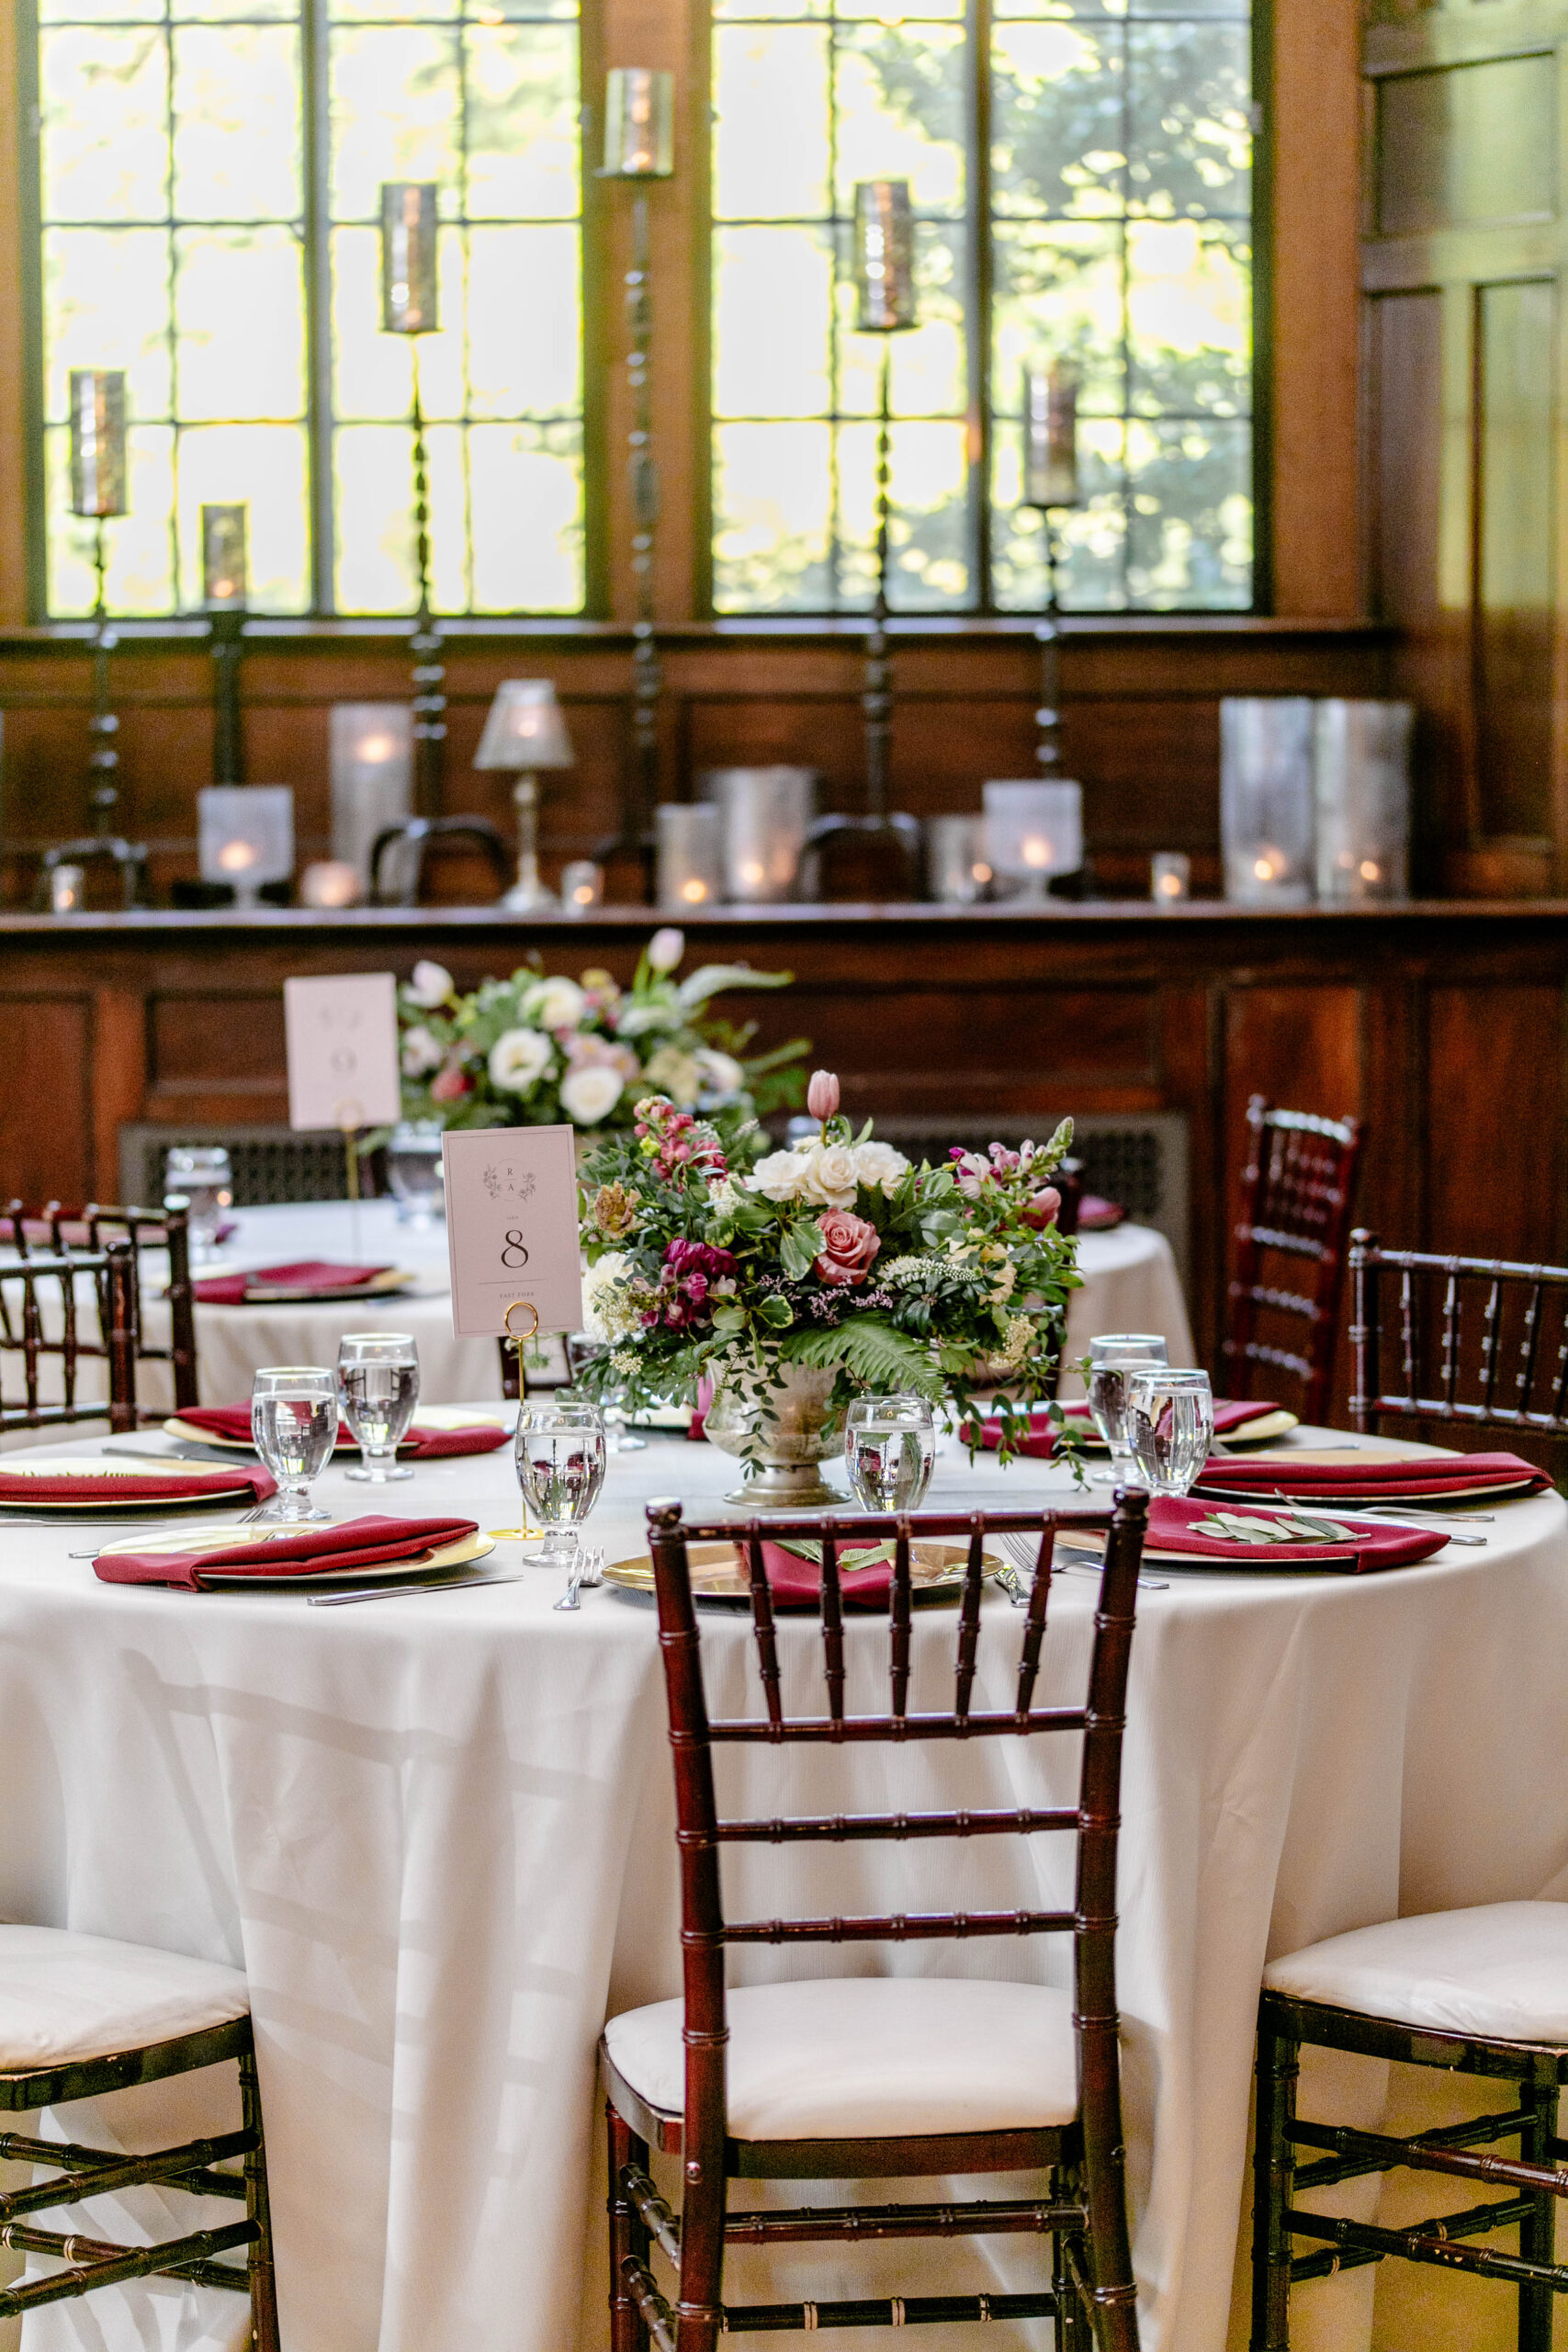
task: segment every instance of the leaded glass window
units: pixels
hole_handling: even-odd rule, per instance
[[[381,180],[427,179],[440,184],[442,327],[417,352],[430,442],[434,603],[448,612],[575,611],[584,597],[579,30],[576,0],[40,0],[39,38],[47,605],[56,615],[86,612],[93,599],[87,527],[68,514],[66,380],[73,366],[127,369],[132,514],[109,526],[109,604],[118,613],[168,614],[200,602],[199,507],[205,500],[248,502],[252,608],[280,612],[404,612],[414,605],[410,342],[379,333],[376,220]]]
[[[1032,610],[1044,594],[1040,516],[1019,511],[1022,368],[1066,356],[1081,368],[1080,445],[1086,504],[1062,520],[1064,603],[1080,609],[1247,607],[1252,601],[1251,36],[1249,0],[716,0],[714,35],[713,458],[715,606],[721,612],[860,609],[870,602],[877,341],[850,332],[849,218],[857,178],[907,176],[917,212],[921,327],[893,340],[891,603],[900,610]]]

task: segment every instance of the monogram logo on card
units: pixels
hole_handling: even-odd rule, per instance
[[[518,1171],[508,1163],[487,1165],[482,1172],[482,1182],[491,1200],[513,1199],[525,1203],[533,1197],[536,1187],[536,1176],[530,1170]]]

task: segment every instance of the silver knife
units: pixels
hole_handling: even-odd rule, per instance
[[[203,1445],[193,1442],[169,1440],[165,1446],[155,1451],[106,1442],[99,1446],[99,1453],[142,1461],[186,1460],[219,1464],[232,1467],[237,1464],[247,1466],[260,1459],[253,1449]]]
[[[429,1593],[445,1593],[482,1587],[494,1587],[527,1580],[522,1575],[513,1574],[494,1577],[483,1576],[468,1577],[430,1583],[405,1582],[333,1593],[308,1595],[308,1604],[313,1606],[340,1606],[393,1597],[408,1598]]]

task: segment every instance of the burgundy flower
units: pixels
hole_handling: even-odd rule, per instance
[[[1055,1186],[1048,1186],[1032,1194],[1029,1204],[1019,1213],[1022,1223],[1042,1231],[1055,1221],[1061,1206],[1061,1194]]]
[[[441,1070],[432,1081],[430,1091],[434,1101],[455,1101],[472,1090],[473,1080],[459,1069],[448,1066]]]
[[[738,1261],[730,1252],[702,1243],[678,1238],[668,1243],[665,1253],[665,1263],[679,1281],[693,1275],[705,1277],[704,1291],[696,1295],[705,1295],[706,1283],[736,1273]]]
[[[818,1218],[825,1246],[815,1261],[815,1271],[825,1283],[838,1286],[863,1284],[882,1244],[874,1225],[846,1212],[829,1209]]]

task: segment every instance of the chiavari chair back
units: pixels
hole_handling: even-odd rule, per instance
[[[1125,1694],[1147,1497],[1131,1489],[1106,1510],[1013,1510],[689,1524],[674,1501],[648,1508],[674,1770],[685,1997],[613,2018],[601,2043],[610,2145],[611,2303],[614,2352],[712,2352],[718,2334],[1054,2317],[1063,2352],[1137,2352],[1137,2324],[1124,2197],[1114,1942],[1119,1787]],[[725,1910],[718,1865],[727,1847],[1032,1837],[1046,1832],[1074,1839],[1074,1900],[1061,1908],[736,1918]],[[715,1749],[839,1750],[1051,1736],[1082,1739],[1074,1800],[1057,1807],[721,1817],[716,1795]],[[729,2306],[721,2302],[725,2245],[969,2236],[1001,2232],[1051,2236],[1051,2282],[1035,2292]],[[729,1988],[725,1960],[730,1948],[833,1946],[1055,1935],[1072,1938],[1073,1992],[1021,1984],[885,1975]],[[734,1542],[748,1575],[761,1713],[710,1714],[688,1546]],[[730,2212],[728,2178],[881,2179],[1024,2170],[1048,2175],[1043,2198]],[[1057,1528],[1099,1531],[1105,1549],[1085,1702],[1042,1705],[1038,1689]],[[912,1707],[912,1542],[958,1537],[966,1546],[950,1708]],[[977,1677],[987,1533],[1028,1532],[1039,1548],[1007,1704],[985,1703]],[[820,1544],[822,1702],[801,1713],[785,1705],[785,1670],[801,1628],[777,1625],[763,1544]],[[867,1544],[891,1551],[888,1616],[846,1631],[840,1553]],[[856,1713],[848,1702],[851,1670],[864,1671],[866,1638],[886,1651],[887,1702]],[[680,2156],[684,2191],[677,2216],[648,2175],[649,2147]],[[656,2245],[679,2275],[673,2307],[649,2267]]]
[[[120,1238],[96,1252],[80,1251],[0,1262],[0,1433],[45,1430],[107,1419],[116,1433],[137,1427],[134,1276],[130,1244]],[[107,1395],[95,1379],[85,1394],[80,1374],[84,1360],[107,1364]],[[95,1328],[84,1332],[84,1306],[89,1307]],[[88,1299],[83,1298],[83,1283],[92,1285]]]
[[[175,1412],[196,1406],[199,1400],[192,1277],[190,1270],[188,1210],[177,1197],[158,1209],[91,1204],[71,1208],[55,1200],[34,1208],[15,1198],[0,1211],[0,1248],[10,1247],[22,1260],[40,1247],[59,1256],[76,1250],[102,1251],[111,1240],[129,1243],[133,1271],[133,1351],[138,1361],[168,1363]],[[166,1298],[170,1336],[166,1346],[148,1340],[146,1306],[150,1283],[165,1290],[163,1267],[154,1277],[142,1265],[146,1251],[166,1252]],[[142,1408],[142,1419],[161,1419],[168,1408],[162,1405]],[[91,1345],[83,1345],[80,1353],[93,1353]]]
[[[1243,1179],[1243,1212],[1235,1231],[1235,1268],[1229,1288],[1230,1329],[1223,1343],[1227,1395],[1248,1399],[1286,1372],[1303,1384],[1302,1418],[1310,1422],[1323,1422],[1328,1408],[1355,1182],[1364,1138],[1362,1125],[1354,1116],[1337,1120],[1269,1106],[1263,1095],[1254,1095],[1247,1105],[1250,1155]]]
[[[1381,1422],[1420,1421],[1501,1429],[1548,1439],[1568,1436],[1568,1268],[1382,1249],[1374,1232],[1359,1227],[1351,1236],[1353,1390],[1349,1402],[1354,1425],[1374,1432]],[[1385,1335],[1385,1318],[1396,1327]]]

